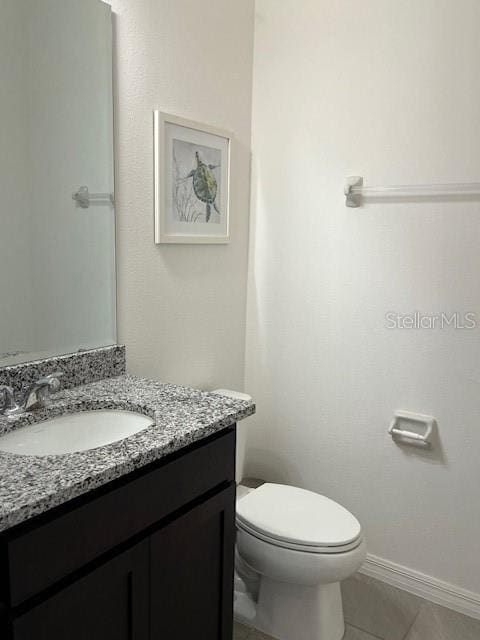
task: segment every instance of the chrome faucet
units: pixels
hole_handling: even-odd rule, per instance
[[[44,407],[48,404],[51,392],[57,392],[60,388],[60,377],[64,374],[61,372],[55,372],[41,378],[29,386],[23,393],[19,403],[16,402],[14,389],[10,386],[4,385],[0,385],[0,415],[8,417],[22,414],[30,410],[34,410]],[[3,394],[3,405],[1,402],[1,394]]]
[[[4,405],[0,404],[0,415],[15,415],[15,413],[18,413],[18,406],[15,400],[14,389],[10,386],[4,385],[0,385],[0,394],[3,394],[3,404]]]

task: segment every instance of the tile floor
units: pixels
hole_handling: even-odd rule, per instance
[[[249,628],[238,623],[235,623],[234,634],[233,640],[276,640],[260,632]],[[376,640],[375,636],[373,636],[349,625],[347,625],[345,635],[343,640]]]
[[[343,640],[480,640],[480,620],[473,619],[436,605],[372,578],[357,574],[342,584],[346,632]],[[271,640],[268,636],[236,623],[234,633],[234,640]]]
[[[270,637],[260,632],[235,622],[233,640],[271,640]]]

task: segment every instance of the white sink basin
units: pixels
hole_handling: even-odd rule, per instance
[[[58,455],[88,450],[116,442],[132,435],[152,425],[154,420],[142,414],[121,410],[93,410],[64,415],[39,423],[20,428],[0,437],[0,451],[18,454],[43,456],[48,455]]]

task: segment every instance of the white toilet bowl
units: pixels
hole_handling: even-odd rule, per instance
[[[345,631],[340,586],[340,582],[358,570],[366,556],[366,546],[360,523],[350,512],[330,499],[316,493],[285,485],[266,483],[255,489],[248,489],[240,485],[237,491],[237,556],[238,583],[242,586],[236,595],[244,620],[269,635],[282,640],[342,640]],[[237,484],[242,480],[246,433],[244,423],[237,430]],[[217,394],[243,400],[251,400],[249,395],[219,388]],[[259,577],[253,593],[247,594],[244,589],[248,583],[253,584],[252,574]],[[245,565],[251,570],[245,572]]]
[[[366,546],[360,526],[355,517],[335,502],[321,495],[294,487],[267,483],[250,492],[237,502],[237,544],[238,552],[243,561],[260,576],[260,581],[255,626],[266,633],[282,640],[342,640],[344,633],[344,626],[340,582],[351,575],[360,567],[366,556]]]

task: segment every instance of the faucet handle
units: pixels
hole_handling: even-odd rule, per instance
[[[60,379],[65,373],[61,371],[56,371],[44,376],[37,381],[37,385],[47,385],[50,391],[57,392],[60,388]]]

